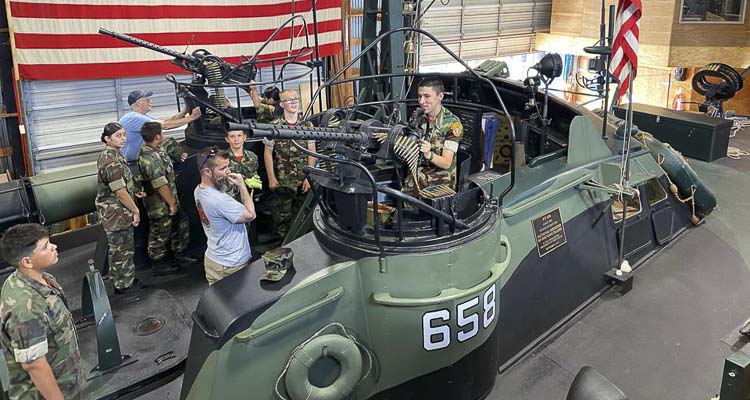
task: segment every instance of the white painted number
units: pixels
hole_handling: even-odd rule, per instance
[[[423,345],[424,349],[430,351],[444,348],[450,345],[450,328],[448,325],[444,325],[433,327],[431,322],[436,319],[444,322],[449,321],[450,317],[449,311],[445,309],[426,313],[423,317]]]
[[[479,311],[470,311],[480,304],[481,298],[482,316],[482,326],[485,330],[492,324],[496,315],[496,285],[494,284],[481,295],[456,305],[456,322],[458,329],[456,336],[457,342],[464,342],[476,336],[479,331]],[[450,311],[445,309],[425,313],[422,318],[423,334],[423,348],[428,351],[442,349],[447,347],[451,344]]]
[[[484,311],[483,316],[483,327],[487,329],[493,321],[495,317],[495,285],[492,285],[484,294],[484,300],[483,307]]]
[[[459,328],[462,328],[470,324],[472,328],[467,332],[463,330],[459,330],[457,333],[457,338],[459,342],[463,342],[471,338],[477,334],[479,329],[479,319],[477,314],[473,313],[466,317],[465,312],[479,303],[479,298],[474,298],[457,306],[457,323]]]

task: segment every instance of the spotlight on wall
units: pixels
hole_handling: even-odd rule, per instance
[[[551,82],[554,78],[561,76],[562,72],[563,64],[562,59],[560,55],[556,53],[548,53],[536,64],[532,68],[538,71],[540,75],[546,78],[548,81],[547,83]]]

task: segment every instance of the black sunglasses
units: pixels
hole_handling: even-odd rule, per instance
[[[200,166],[201,170],[206,164],[209,159],[215,156],[219,153],[219,149],[217,146],[213,146],[206,155],[202,162]]]

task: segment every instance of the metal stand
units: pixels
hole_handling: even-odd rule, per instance
[[[90,380],[138,361],[130,355],[123,355],[121,351],[112,312],[104,284],[100,273],[94,266],[94,260],[88,260],[89,270],[84,277],[82,285],[82,320],[93,320],[96,328],[98,355],[98,365],[91,370]]]
[[[741,353],[734,353],[728,357],[725,361],[722,377],[721,389],[718,397],[722,400],[744,400],[750,398],[750,358]]]
[[[633,286],[634,278],[633,273],[622,273],[622,271],[620,275],[617,274],[617,269],[613,268],[604,274],[606,282],[610,285],[615,286],[615,289],[621,296],[627,294],[631,290]]]

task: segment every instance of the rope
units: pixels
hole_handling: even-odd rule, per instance
[[[750,156],[750,152],[741,149],[736,147],[732,147],[730,146],[727,150],[727,157],[736,160],[738,160],[746,156]]]
[[[292,355],[303,348],[306,345],[314,339],[322,335],[327,330],[332,327],[338,328],[340,334],[345,337],[353,341],[358,347],[364,351],[368,358],[368,367],[366,372],[355,386],[355,387],[362,383],[369,375],[373,368],[373,356],[370,350],[359,341],[355,336],[348,333],[346,329],[341,323],[333,322],[323,327],[306,340],[297,346],[295,348],[290,354]],[[274,388],[276,395],[283,400],[290,400],[280,393],[279,386],[281,381],[286,374],[291,363],[292,357],[290,356],[282,372],[277,379]]]
[[[691,217],[691,223],[696,226],[705,220],[698,218],[695,209],[695,194],[698,188],[694,185],[691,185],[691,195],[684,199],[680,197],[679,193],[679,189],[677,185],[673,183],[673,182],[669,176],[666,172],[665,175],[669,183],[669,188],[670,192],[674,195],[677,200],[683,204],[690,202],[692,214]],[[664,161],[664,155],[660,153],[657,156],[657,164],[661,167]]]

